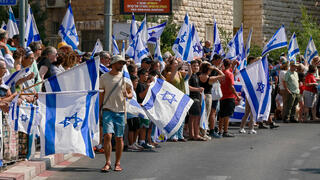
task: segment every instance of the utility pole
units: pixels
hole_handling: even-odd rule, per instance
[[[104,35],[104,48],[105,50],[110,52],[111,54],[111,48],[112,40],[111,42],[112,32],[112,0],[105,0],[104,3]]]
[[[25,18],[26,14],[25,7],[26,7],[25,0],[20,0],[19,3],[20,3],[19,10],[19,30],[20,42],[20,46],[25,48]]]

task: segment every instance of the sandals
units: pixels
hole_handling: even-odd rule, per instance
[[[118,171],[118,172],[123,170],[120,165],[120,162],[119,164],[115,164],[115,166],[114,171]]]
[[[194,137],[194,141],[207,141],[207,139],[200,136],[195,138]]]
[[[111,162],[106,163],[105,165],[101,170],[102,173],[106,173],[110,171],[111,170],[112,170],[111,166]]]

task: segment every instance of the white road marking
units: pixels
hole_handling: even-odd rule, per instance
[[[314,147],[313,147],[309,150],[314,151],[320,149],[320,146],[316,146]]]
[[[207,176],[206,179],[209,180],[226,180],[231,179],[231,176]]]
[[[308,152],[306,152],[302,154],[301,157],[302,158],[306,158],[310,156],[312,154]]]

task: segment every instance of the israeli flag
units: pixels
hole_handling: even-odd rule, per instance
[[[266,90],[262,97],[262,101],[260,101],[261,105],[259,117],[258,121],[267,120],[270,114],[271,106],[271,93],[272,91],[269,80],[269,70],[267,57],[263,57],[265,58],[262,58],[262,62],[264,71],[265,75],[264,73],[267,82],[266,86]]]
[[[164,30],[166,26],[166,22],[164,23],[163,23],[159,25],[149,28],[148,29],[148,43],[155,44],[157,43],[157,39],[159,39]]]
[[[130,31],[129,42],[130,45],[132,43],[138,31],[137,24],[135,20],[135,17],[133,12],[132,14],[132,19],[130,27]]]
[[[29,4],[28,5],[28,13],[26,23],[25,35],[26,43],[26,47],[28,47],[29,46],[31,42],[41,42],[40,35],[37,27],[36,24],[31,8]]]
[[[45,156],[58,153],[79,153],[87,156],[94,159],[93,142],[92,137],[93,133],[97,133],[99,128],[91,126],[95,123],[95,116],[99,116],[99,106],[95,106],[95,102],[99,91],[79,91],[81,92],[51,93],[39,93],[39,102],[40,112],[43,118],[40,124],[41,156]]]
[[[214,42],[213,47],[212,54],[210,59],[212,60],[214,55],[217,54],[218,54],[224,57],[225,55],[222,44],[221,45],[221,40],[220,40],[218,27],[216,21],[216,19],[214,19],[214,25],[213,29],[214,37]]]
[[[167,140],[167,136],[156,126],[154,126],[151,138],[156,142],[158,143],[163,142],[165,142]]]
[[[59,28],[59,32],[58,32],[62,39],[62,41],[66,42],[68,44],[74,48],[72,49],[77,49],[77,47],[79,44],[79,40],[75,24],[73,14],[70,2],[68,5],[68,8],[61,25]]]
[[[100,72],[103,74],[108,73],[106,72],[110,72],[110,71],[107,67],[102,64],[100,64],[99,67]]]
[[[112,39],[113,51],[113,55],[117,55],[120,54],[119,47],[118,49],[117,43],[115,39],[114,35],[112,35]]]
[[[97,43],[96,41],[94,48],[92,52],[92,57],[91,55],[92,59],[96,53],[99,53],[103,51],[103,47],[101,42],[100,39],[97,39]]]
[[[125,48],[125,41],[123,39],[122,44],[122,48],[121,55],[124,59],[125,57],[125,51],[126,53]]]
[[[149,51],[147,47],[147,26],[146,17],[145,17],[140,26],[135,36],[127,50],[126,53],[129,57],[133,58],[138,65],[145,56],[146,58],[149,52]]]
[[[201,96],[201,106],[200,121],[200,128],[204,129],[205,130],[209,129],[208,128],[208,118],[206,110],[205,97],[204,93],[202,91]]]
[[[236,60],[236,59],[240,61],[241,61],[243,56],[244,50],[243,33],[243,26],[241,26],[241,27],[233,38],[228,44],[228,49],[229,49],[225,57],[225,59]]]
[[[290,40],[288,50],[288,59],[291,61],[296,61],[296,55],[299,54],[299,49],[297,39],[295,34],[294,32]]]
[[[250,49],[252,36],[253,28],[251,28],[248,36],[245,48],[245,58],[247,58],[248,57],[250,53]]]
[[[7,28],[7,26],[5,22],[3,20],[2,22],[1,29],[6,30]]]
[[[276,32],[263,49],[262,56],[262,57],[264,56],[271,51],[277,49],[282,48],[287,46],[287,35],[286,37],[285,28],[283,24]]]
[[[189,39],[190,33],[192,29],[191,23],[189,21],[189,17],[187,12],[184,19],[184,22],[181,27],[178,34],[176,39],[172,47],[173,52],[174,52],[176,57],[181,59],[186,60],[184,56],[188,56],[191,48],[191,41],[190,41],[188,46],[187,44]]]
[[[201,44],[200,39],[194,25],[193,24],[192,31],[194,31],[193,36],[192,42],[193,56],[194,57],[202,58],[203,56],[203,49]]]
[[[39,107],[30,103],[23,103],[19,105],[17,101],[19,96],[18,94],[15,99],[11,102],[10,106],[9,115],[9,125],[17,132],[21,132],[25,133],[29,135],[32,134],[35,127],[38,124],[37,119],[39,122],[39,116],[36,115],[39,109]]]
[[[29,72],[30,68],[28,67],[26,68],[24,68],[9,75],[10,76],[5,76],[4,79],[4,84],[7,86],[11,87],[16,85],[17,81],[24,77],[26,74],[27,73]]]
[[[165,67],[165,63],[162,57],[160,46],[160,39],[158,39],[156,44],[155,49],[154,60],[158,60],[160,63],[161,68],[160,66],[161,73],[163,71]]]
[[[268,61],[267,60],[266,56],[260,61],[258,61],[248,66],[240,71],[240,82],[242,83],[243,89],[246,95],[247,101],[246,103],[249,103],[254,119],[257,120],[258,118],[263,104],[264,98],[269,92],[268,77],[265,75],[268,74],[268,70],[267,73],[264,68],[264,63]]]
[[[235,106],[234,114],[231,116],[230,117],[229,121],[232,122],[241,122],[243,117],[245,113],[245,105],[246,105],[244,101],[242,100],[241,100],[239,105]]]
[[[18,24],[17,23],[13,12],[11,6],[9,6],[9,19],[7,25],[7,29],[6,29],[8,33],[8,37],[11,38],[15,35],[19,34]]]
[[[98,90],[99,86],[99,60],[92,59],[85,62],[66,71],[51,77],[45,80],[44,84],[47,92],[71,91],[88,90]]]
[[[159,128],[169,137],[176,133],[182,124],[188,111],[193,103],[193,100],[189,98],[189,96],[185,94],[166,81],[159,78],[151,84],[142,105],[145,111],[148,116],[156,125]]]
[[[311,64],[311,60],[316,56],[318,56],[318,52],[315,45],[313,40],[312,37],[313,36],[311,36],[306,49],[304,55],[305,60],[310,64]]]

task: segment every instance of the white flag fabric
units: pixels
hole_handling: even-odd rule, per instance
[[[66,71],[51,77],[45,80],[44,84],[47,92],[72,91],[87,90],[98,90],[99,86],[99,73],[98,75],[99,69],[99,60],[92,59],[85,62]]]
[[[10,87],[15,86],[18,80],[19,80],[24,77],[24,74],[25,76],[27,72],[28,73],[30,69],[29,67],[25,68],[24,68],[9,75],[10,76],[6,76],[2,79],[4,80],[4,84]]]
[[[13,12],[11,6],[9,6],[9,18],[6,28],[8,29],[6,29],[8,33],[8,37],[11,38],[15,35],[19,34],[19,31],[17,23]]]
[[[267,73],[264,68],[264,63],[267,63],[267,58],[266,56],[260,61],[258,61],[250,65],[246,68],[240,71],[240,82],[242,83],[243,89],[246,95],[247,102],[245,103],[249,103],[253,117],[256,121],[258,117],[259,119],[259,115],[264,102],[264,98],[269,92],[268,79],[269,78],[265,75],[268,74],[268,70]]]
[[[103,74],[104,74],[110,71],[107,67],[102,64],[100,64],[99,67],[100,72]]]
[[[172,49],[175,54],[175,56],[184,60],[186,60],[184,56],[188,56],[190,51],[191,43],[190,42],[188,47],[187,43],[192,29],[191,22],[190,24],[189,19],[188,12],[185,16],[184,21],[180,29],[176,39],[172,47]]]
[[[243,33],[243,26],[241,26],[241,27],[233,38],[228,44],[228,51],[226,55],[225,59],[236,60],[242,61],[242,59],[244,51]]]
[[[77,47],[79,44],[79,40],[75,24],[74,19],[73,13],[72,10],[71,5],[69,2],[67,11],[64,17],[61,25],[60,25],[58,34],[61,36],[62,40],[63,41],[67,43],[68,45],[72,46],[73,49],[77,49]]]
[[[189,98],[190,97],[179,90],[169,83],[159,78],[150,85],[149,89],[145,98],[142,104],[143,107],[150,120],[152,120],[156,125],[159,128],[169,137],[176,133],[184,120],[186,115],[190,108],[193,103],[193,100]]]
[[[241,100],[239,105],[236,106],[234,112],[234,113],[231,117],[230,115],[230,120],[228,121],[233,122],[241,122],[243,117],[245,113],[245,102],[242,100]]]
[[[39,102],[40,112],[43,118],[43,119],[40,123],[41,155],[45,156],[58,153],[79,153],[87,156],[94,159],[94,157],[92,137],[93,133],[98,132],[99,127],[92,127],[95,122],[95,116],[99,116],[99,106],[95,106],[95,102],[99,91],[87,91],[83,92],[79,92],[67,93],[39,93]]]
[[[217,24],[216,19],[214,19],[214,25],[213,29],[214,37],[214,42],[213,47],[212,54],[210,59],[212,60],[214,55],[217,54],[221,55],[223,58],[225,55],[221,42],[219,35],[219,32]]]
[[[288,57],[289,61],[296,61],[296,55],[299,54],[299,48],[297,40],[295,33],[294,32],[290,40],[288,48]]]
[[[125,57],[125,51],[126,53],[125,46],[125,41],[123,39],[122,44],[122,48],[121,55],[124,59]]]
[[[112,45],[113,49],[113,55],[117,55],[121,53],[120,52],[116,41],[114,35],[112,35],[112,43],[113,47]]]
[[[200,39],[194,25],[192,27],[192,31],[194,31],[192,41],[193,57],[202,58],[203,56],[203,49],[201,44]]]
[[[148,29],[148,43],[155,44],[157,43],[157,39],[159,39],[164,30],[166,26],[166,22],[164,23],[163,23],[159,25],[149,28]]]
[[[129,43],[130,45],[133,41],[138,31],[137,26],[137,22],[136,24],[134,13],[132,13],[132,19],[130,27],[130,32]]]
[[[204,129],[205,130],[209,129],[208,128],[208,118],[206,110],[205,97],[204,93],[202,91],[201,96],[201,106],[200,121],[200,128]]]
[[[304,55],[305,60],[310,64],[312,59],[316,56],[318,56],[318,52],[315,45],[313,40],[311,36],[306,49]]]
[[[27,47],[29,46],[31,42],[41,42],[40,35],[37,27],[36,24],[31,8],[29,4],[28,5],[28,12],[27,16],[25,32],[26,46]]]
[[[10,106],[9,115],[9,124],[14,130],[15,131],[23,132],[29,135],[32,134],[36,124],[37,126],[38,124],[39,118],[39,116],[35,115],[39,112],[39,107],[35,105],[28,103],[23,103],[19,105],[18,104],[17,100],[19,96],[18,94],[15,99],[11,102]]]
[[[154,60],[158,60],[160,63],[160,67],[161,65],[160,69],[161,73],[163,71],[165,67],[165,63],[162,57],[160,46],[160,39],[158,39],[156,44],[155,49]]]
[[[276,49],[282,48],[287,46],[287,37],[285,32],[285,28],[283,24],[276,32],[263,49],[262,56],[262,57],[266,55],[269,52]]]
[[[271,93],[272,91],[269,80],[269,70],[267,57],[263,57],[262,60],[263,67],[265,74],[264,74],[267,81],[266,87],[266,91],[263,95],[262,99],[262,103],[260,100],[261,105],[259,117],[258,121],[267,120],[270,114],[271,106]]]
[[[149,51],[147,47],[145,45],[143,40],[142,39],[142,35],[141,37],[139,33],[137,36],[136,46],[135,44],[134,51],[134,56],[133,58],[136,64],[141,64],[142,59],[146,58],[147,56],[148,58]]]
[[[100,39],[97,39],[97,43],[96,41],[94,48],[92,52],[92,56],[90,57],[94,57],[94,55],[103,51],[103,47],[101,42]]]

